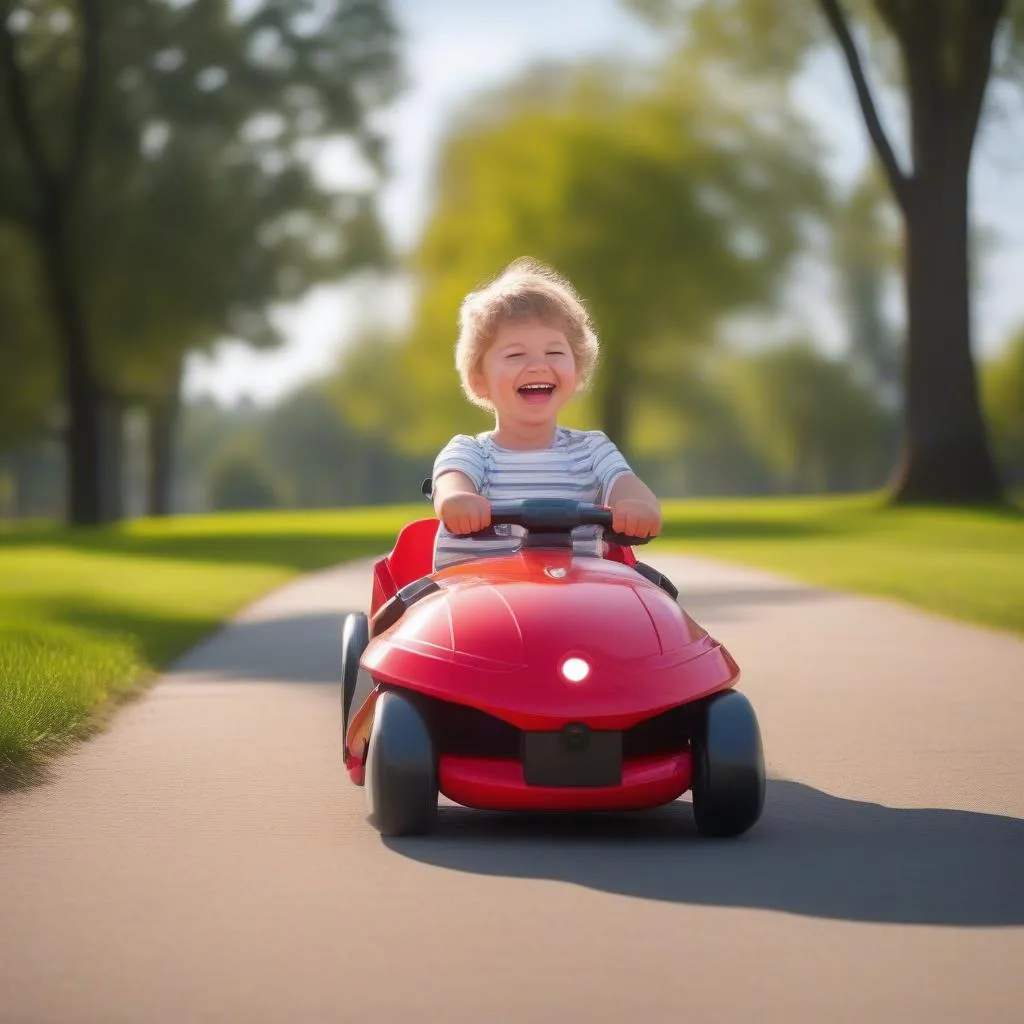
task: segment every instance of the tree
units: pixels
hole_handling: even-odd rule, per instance
[[[370,441],[354,434],[327,392],[326,383],[318,381],[301,387],[267,411],[259,428],[260,445],[275,472],[285,484],[290,505],[301,508],[325,508],[359,504],[367,497],[358,493],[362,479],[360,460]]]
[[[434,208],[413,262],[421,292],[414,336],[407,347],[406,371],[418,383],[413,423],[404,428],[422,444],[436,441],[458,421],[465,430],[474,420],[459,395],[451,354],[458,307],[463,295],[515,257],[528,254],[554,266],[574,283],[591,311],[603,346],[594,396],[573,415],[579,418],[589,409],[595,422],[626,451],[632,443],[628,428],[649,385],[680,375],[683,348],[708,344],[725,313],[771,307],[791,259],[804,245],[802,216],[820,212],[825,202],[809,132],[787,108],[770,111],[755,97],[722,95],[705,66],[673,71],[671,84],[641,69],[600,66],[539,69],[502,90],[481,97],[454,125],[441,150]]]
[[[843,308],[848,328],[847,350],[852,366],[883,396],[886,403],[896,407],[900,398],[899,339],[885,312],[884,293],[891,274],[898,267],[899,253],[889,222],[891,207],[884,182],[872,167],[855,184],[847,200],[839,207],[833,242]]]
[[[750,70],[783,73],[793,69],[809,49],[821,44],[826,27],[840,47],[873,148],[904,221],[904,287],[907,323],[904,369],[903,451],[892,481],[895,502],[982,502],[1003,500],[1002,490],[989,447],[971,349],[968,186],[974,143],[992,73],[1020,75],[1024,53],[1024,2],[1014,0],[863,0],[855,5],[865,27],[880,47],[883,71],[903,81],[902,94],[909,121],[909,161],[905,167],[884,126],[853,26],[841,0],[816,0],[823,18],[816,24],[807,7],[769,5],[752,0],[694,4],[692,0],[628,0],[631,7],[663,24],[685,22],[691,45],[713,46],[725,58]]]
[[[853,490],[874,488],[884,476],[884,463],[888,455],[886,440],[889,417],[867,383],[856,379],[847,361],[824,355],[805,342],[794,342],[731,361],[723,385],[732,402],[752,447],[771,469],[782,492]]]
[[[68,415],[69,489],[73,522],[94,522],[99,519],[98,463],[99,427],[95,408],[98,406],[98,391],[91,365],[82,317],[81,297],[73,281],[70,261],[72,224],[81,187],[98,94],[100,27],[99,6],[94,0],[82,0],[81,42],[78,51],[76,100],[58,158],[49,153],[53,133],[42,126],[34,113],[30,87],[18,58],[18,36],[25,36],[36,21],[36,12],[4,0],[0,6],[0,70],[3,76],[5,107],[11,129],[5,135],[17,144],[24,166],[15,179],[19,187],[13,196],[5,194],[5,208],[34,239],[61,347]],[[52,48],[37,34],[30,41],[36,65],[52,75],[58,62]],[[28,179],[31,196],[26,201],[20,194],[28,190],[18,178]],[[41,15],[49,15],[48,24],[57,12],[53,8],[43,8]]]
[[[45,427],[54,405],[55,391],[53,386],[55,362],[51,333],[40,309],[27,246],[20,234],[0,222],[0,448],[29,439]]]
[[[437,437],[430,437],[439,425],[442,435],[451,425],[447,410],[441,410],[433,400],[434,395],[443,392],[445,384],[432,373],[429,363],[424,366],[424,376],[419,376],[409,367],[411,353],[408,338],[404,334],[371,324],[360,331],[344,349],[336,371],[325,383],[325,389],[344,421],[364,439],[372,439],[405,454],[419,453],[429,449]],[[429,438],[424,445],[424,431]]]
[[[370,126],[371,115],[395,90],[395,29],[381,0],[337,0],[317,5],[261,0],[240,13],[230,2],[106,4],[99,0],[0,0],[0,216],[18,224],[34,244],[61,355],[62,389],[67,415],[70,520],[81,524],[102,519],[98,482],[101,398],[124,391],[123,372],[164,404],[176,397],[181,357],[188,346],[210,343],[223,332],[252,342],[269,338],[268,306],[298,297],[314,281],[346,272],[382,240],[368,213],[371,190],[330,191],[317,180],[309,161],[313,142],[346,135],[379,169],[381,142]]]
[[[265,411],[247,398],[230,407],[224,407],[211,397],[205,396],[182,404],[180,415],[180,426],[175,438],[175,468],[173,492],[176,509],[189,514],[207,511],[209,507],[207,487],[211,469],[227,445],[239,434],[251,439],[258,431]]]
[[[999,354],[982,367],[982,388],[985,408],[991,425],[996,455],[1009,482],[1016,486],[1024,484],[1024,326],[1014,335]]]
[[[1006,0],[946,0],[936,3],[877,0],[876,9],[896,39],[902,57],[911,126],[911,169],[903,169],[881,124],[853,37],[838,0],[819,0],[847,60],[870,137],[905,221],[905,288],[908,323],[905,372],[905,446],[894,492],[898,502],[1001,501],[1003,495],[988,443],[971,352],[968,184],[973,147],[992,66],[993,39],[1006,9]]]
[[[211,507],[216,510],[244,510],[274,508],[285,504],[285,490],[283,482],[274,474],[266,458],[249,438],[240,435],[223,448],[208,470],[207,485]]]

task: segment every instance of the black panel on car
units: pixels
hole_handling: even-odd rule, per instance
[[[634,567],[637,571],[647,579],[658,586],[664,591],[671,596],[673,600],[677,600],[679,595],[679,591],[667,577],[651,566],[638,561]]]
[[[582,723],[572,723],[557,731],[523,732],[522,737],[522,759],[525,783],[529,786],[556,787],[604,787],[621,785],[623,773],[623,734],[618,731],[593,730]]]
[[[372,635],[376,635],[382,632],[398,621],[408,608],[417,601],[431,593],[440,589],[439,585],[430,577],[425,576],[402,588],[378,610],[372,621]]]

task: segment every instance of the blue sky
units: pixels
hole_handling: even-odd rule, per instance
[[[392,177],[381,197],[383,215],[398,246],[411,246],[429,209],[430,177],[435,149],[449,113],[476,90],[499,83],[540,57],[572,58],[601,52],[656,53],[660,43],[614,0],[522,0],[509,4],[484,3],[480,0],[397,0],[393,6],[405,36],[404,53],[410,87],[389,113]],[[245,394],[259,401],[272,401],[306,379],[329,370],[369,310],[387,309],[396,320],[409,315],[409,295],[400,284],[386,290],[356,283],[341,288],[319,288],[296,306],[278,311],[276,318],[288,342],[277,352],[256,354],[231,341],[218,346],[214,357],[192,357],[186,373],[186,395],[208,393],[230,402]],[[1012,131],[1004,125],[981,136],[975,162],[972,194],[976,223],[995,230],[997,245],[983,267],[975,307],[975,344],[981,353],[997,350],[1013,327],[1024,322],[1024,169],[1013,151],[1022,134],[1019,119]],[[817,120],[832,147],[831,170],[837,179],[848,180],[857,174],[868,154],[867,140],[844,67],[834,54],[815,63],[797,84],[798,99]],[[836,343],[837,321],[818,281],[797,282],[792,303],[826,345]],[[326,150],[320,161],[325,175],[343,177],[347,167],[343,151]],[[885,110],[892,124],[898,112]]]

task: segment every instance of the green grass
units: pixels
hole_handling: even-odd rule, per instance
[[[163,667],[248,602],[298,573],[387,549],[401,523],[428,510],[423,504],[408,507],[333,513],[244,514],[138,521],[115,528],[71,531],[46,527],[0,529],[0,785],[10,785],[36,774],[50,752],[94,730],[112,705],[136,692],[153,671]]]
[[[88,730],[89,712],[131,692],[143,669],[135,639],[130,634],[93,636],[79,630],[36,623],[0,625],[0,781],[36,766],[39,755]]]
[[[149,677],[254,598],[300,573],[387,549],[403,522],[430,513],[424,502],[402,507],[309,513],[257,513],[138,521],[115,528],[71,531],[41,526],[0,528],[0,786],[30,775],[51,751],[95,729],[109,709],[141,688]],[[766,568],[810,583],[899,599],[950,616],[1024,633],[1024,516],[1011,511],[885,509],[877,496],[833,498],[667,502],[665,536],[655,546]]]
[[[911,508],[885,508],[879,495],[849,497],[669,502],[665,503],[665,532],[657,547],[761,567],[811,584],[900,600],[948,616],[1024,634],[1024,515],[1015,510]]]

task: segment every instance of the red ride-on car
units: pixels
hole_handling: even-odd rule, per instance
[[[763,812],[765,777],[760,729],[750,702],[735,688],[740,672],[729,652],[680,608],[674,586],[657,571],[637,561],[630,547],[645,541],[612,534],[609,508],[572,501],[542,499],[492,504],[492,523],[523,526],[524,538],[514,555],[485,557],[432,572],[436,518],[411,522],[400,532],[393,551],[374,565],[371,612],[348,615],[343,628],[343,729],[346,767],[354,784],[365,787],[371,822],[384,836],[428,833],[436,820],[438,793],[471,808],[513,811],[608,811],[649,808],[671,802],[690,789],[697,830],[706,835],[735,836],[751,828]],[[604,558],[573,554],[572,530],[583,525],[603,526],[607,552]]]

